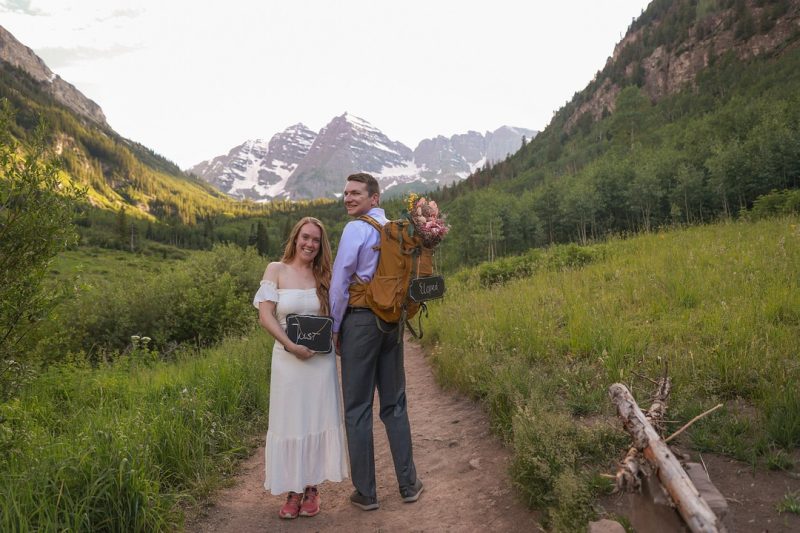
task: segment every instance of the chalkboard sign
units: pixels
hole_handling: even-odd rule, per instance
[[[292,342],[301,345],[306,346],[313,351],[317,352],[326,353],[332,351],[332,329],[333,319],[328,316],[289,314],[286,318],[287,335]]]
[[[409,289],[409,296],[412,301],[419,302],[435,299],[443,297],[445,290],[444,278],[440,276],[429,276],[417,278],[412,280]]]

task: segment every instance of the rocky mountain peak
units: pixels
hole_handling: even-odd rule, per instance
[[[268,142],[262,139],[249,140],[233,148],[225,155],[216,157],[198,164],[188,170],[229,195],[242,199],[261,200],[288,196],[285,190],[286,183],[298,165],[306,156],[316,137],[315,133],[299,122],[272,136]]]
[[[505,127],[483,134],[473,131],[448,137],[440,136],[422,141],[414,151],[401,143],[391,139],[365,119],[347,112],[335,117],[316,134],[301,124],[296,124],[273,136],[266,151],[255,141],[235,147],[227,156],[221,156],[195,166],[190,171],[234,197],[267,200],[278,197],[305,199],[335,196],[341,192],[344,177],[355,172],[369,172],[377,178],[384,192],[395,187],[406,188],[413,184],[418,192],[463,179],[487,161],[499,161],[520,148],[523,135],[529,139],[536,135],[535,131],[521,128]]]
[[[348,112],[344,112],[341,116],[333,119],[333,121],[340,119],[351,125],[354,129],[362,129],[368,131],[380,131],[367,121]]]
[[[71,84],[63,80],[49,69],[42,59],[35,54],[31,49],[20,42],[9,32],[0,25],[0,61],[4,62],[23,71],[42,84],[43,88],[48,92],[58,101],[69,108],[80,116],[106,128],[109,128],[104,114],[100,106],[85,96]]]

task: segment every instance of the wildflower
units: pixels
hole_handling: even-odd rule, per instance
[[[417,200],[419,198],[417,194],[413,192],[409,194],[407,201],[407,209],[410,213],[414,211],[414,207]]]

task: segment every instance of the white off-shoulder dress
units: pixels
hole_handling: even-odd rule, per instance
[[[272,354],[270,388],[269,425],[266,437],[266,466],[265,489],[276,495],[289,491],[302,492],[306,486],[320,483],[326,480],[337,482],[347,478],[349,469],[344,428],[340,407],[340,390],[334,353],[318,354],[307,360],[301,360],[288,352],[276,340]],[[316,289],[277,289],[273,281],[263,280],[253,302],[254,306],[265,300],[276,302],[276,317],[284,329],[286,314],[319,314],[320,307]]]

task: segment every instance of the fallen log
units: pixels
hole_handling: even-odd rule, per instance
[[[640,455],[638,450],[635,446],[630,448],[625,458],[621,463],[618,471],[616,475],[612,476],[615,480],[615,492],[639,492],[641,489],[641,481],[640,476],[641,466],[639,460]]]
[[[667,375],[667,368],[665,365],[664,376],[656,382],[657,387],[652,399],[651,407],[644,413],[646,418],[653,426],[659,435],[663,434],[664,430],[664,424],[667,407],[667,403],[671,390],[671,381]]]
[[[679,513],[692,532],[712,533],[721,531],[715,514],[703,499],[676,457],[650,423],[628,390],[624,385],[617,383],[609,387],[609,395],[627,431],[632,435],[635,447],[640,450],[649,463],[673,501]]]

